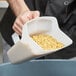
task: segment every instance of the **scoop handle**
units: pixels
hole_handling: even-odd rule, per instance
[[[17,33],[13,33],[12,35],[12,39],[15,45],[20,39],[19,36]]]

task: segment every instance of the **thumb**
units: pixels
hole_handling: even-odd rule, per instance
[[[33,18],[39,17],[40,16],[40,12],[38,11],[33,11]]]

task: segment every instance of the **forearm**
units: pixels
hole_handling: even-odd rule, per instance
[[[25,3],[24,0],[7,0],[11,8],[16,16],[17,16],[24,12],[25,11],[29,10],[29,9]]]

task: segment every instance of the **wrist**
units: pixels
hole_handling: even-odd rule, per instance
[[[25,11],[29,11],[29,9],[27,5],[24,1],[25,0],[8,0],[8,4],[9,3],[11,8],[13,11],[16,17],[17,16],[18,16]]]

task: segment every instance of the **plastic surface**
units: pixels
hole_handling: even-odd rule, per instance
[[[61,61],[63,60],[43,60],[45,61],[41,60],[42,61],[37,60],[39,61],[25,62],[27,63],[17,64],[18,65],[14,64],[15,65],[8,63],[0,65],[0,76],[76,76],[76,61],[71,61],[65,60]]]
[[[17,42],[16,43],[8,52],[9,53],[7,53],[9,58],[12,63],[17,63],[25,60],[26,61],[32,58],[41,56],[47,54],[57,51],[59,51],[59,50],[64,48],[72,44],[72,40],[65,34],[61,31],[58,25],[57,19],[54,17],[41,17],[34,19],[26,23],[23,27],[22,33],[22,37],[21,40],[20,40]],[[44,50],[34,41],[33,40],[30,36],[30,35],[35,34],[37,33],[43,33],[48,34],[52,36],[59,41],[65,45],[63,46],[65,47],[54,50],[45,50],[47,51]],[[16,41],[15,39],[14,41]]]

